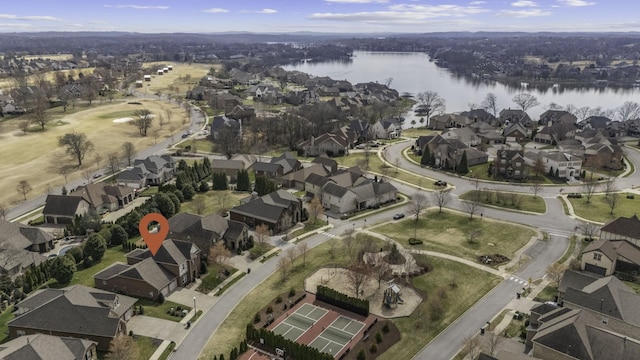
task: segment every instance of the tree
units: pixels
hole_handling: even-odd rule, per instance
[[[250,180],[248,171],[243,169],[238,172],[236,188],[237,191],[249,191],[251,188]]]
[[[119,169],[120,165],[120,157],[117,152],[112,152],[107,155],[107,160],[108,164],[111,174],[115,174]]]
[[[417,192],[412,195],[411,200],[409,204],[412,214],[415,215],[414,224],[414,239],[417,235],[417,227],[419,219],[419,214],[429,206],[429,202],[427,196],[422,192]]]
[[[139,350],[137,344],[131,336],[119,335],[110,342],[109,349],[109,353],[105,357],[106,359],[111,360],[135,360],[139,358]]]
[[[390,269],[389,263],[384,260],[384,256],[382,252],[378,252],[380,253],[375,253],[373,259],[374,263],[371,269],[371,273],[373,277],[377,280],[378,284],[378,290],[381,286],[381,282],[387,278],[391,272],[391,267]]]
[[[5,207],[4,203],[0,203],[0,217],[2,220],[6,220],[6,216],[7,212],[6,205]]]
[[[525,112],[531,108],[536,106],[540,104],[539,103],[537,99],[534,95],[527,93],[516,94],[512,99],[512,100],[515,104],[519,106],[522,111]]]
[[[138,128],[140,136],[146,136],[148,130],[151,126],[152,122],[152,118],[151,111],[147,109],[142,109],[134,111],[134,115],[134,120],[131,122]]]
[[[420,161],[421,165],[430,165],[430,152],[428,146],[425,146],[423,152],[422,156]]]
[[[107,248],[107,244],[105,240],[102,236],[97,233],[92,233],[87,239],[84,248],[84,252],[86,257],[91,257],[95,262],[99,262],[102,258]]]
[[[101,162],[103,159],[102,155],[100,153],[96,153],[94,156],[94,160],[96,161],[97,169],[98,170],[102,169],[101,168],[100,166]]]
[[[203,214],[205,209],[206,209],[206,203],[203,196],[197,196],[197,197],[193,199],[191,203],[195,210],[196,214],[201,215]]]
[[[16,191],[23,196],[23,197],[26,202],[27,198],[27,194],[32,191],[32,188],[27,180],[21,180],[16,187]]]
[[[83,133],[77,133],[68,133],[64,135],[58,139],[58,145],[62,147],[66,147],[66,153],[70,156],[74,157],[78,163],[78,167],[82,166],[82,162],[87,153],[93,150],[94,147],[92,142],[88,140],[86,135]]]
[[[292,268],[294,267],[294,261],[298,254],[297,253],[296,247],[291,247],[288,249],[287,250],[285,255],[288,259],[288,261]]]
[[[582,187],[586,198],[587,200],[587,204],[589,204],[598,186],[597,182],[592,179],[585,179]]]
[[[633,119],[637,118],[640,114],[640,104],[631,101],[627,101],[618,108],[616,112],[618,116],[618,120],[624,122]]]
[[[214,245],[210,247],[209,254],[207,260],[210,265],[217,265],[225,267],[229,266],[229,261],[232,256],[231,251],[226,248],[223,241],[217,241]]]
[[[598,232],[599,230],[598,226],[590,222],[584,222],[577,226],[577,230],[581,232],[585,237],[588,240],[593,240]]]
[[[620,194],[616,192],[612,192],[614,193],[609,194],[605,199],[607,203],[610,208],[610,214],[613,215],[614,210],[618,204],[618,203],[620,199]]]
[[[19,126],[20,130],[22,130],[24,135],[26,135],[29,130],[29,125],[30,125],[29,121],[25,120],[23,120],[19,122]]]
[[[491,113],[492,113],[493,116],[497,116],[497,97],[495,94],[491,93],[487,93],[486,98],[482,101],[481,105],[483,109]]]
[[[543,187],[539,180],[534,180],[530,188],[533,193],[534,197],[534,199],[537,198],[538,193],[542,190]]]
[[[173,217],[176,213],[174,204],[172,200],[168,196],[168,195],[163,192],[158,192],[153,197],[154,201],[159,212],[167,219]]]
[[[302,255],[303,259],[303,267],[307,266],[306,265],[306,257],[309,249],[308,248],[308,244],[304,241],[303,241],[299,243],[298,244],[297,246],[299,254]]]
[[[317,220],[323,214],[324,208],[318,196],[314,196],[309,205],[309,212],[313,219],[313,220]]]
[[[545,168],[543,160],[541,156],[537,156],[534,162],[532,168],[533,166],[534,176],[537,178],[539,175],[544,173],[544,168]]]
[[[269,228],[267,224],[262,224],[257,226],[255,231],[256,233],[256,240],[257,244],[262,245],[264,245],[269,235]]]
[[[467,158],[466,149],[463,153],[459,163],[457,167],[457,173],[462,175],[467,174],[469,172]]]
[[[428,126],[430,122],[429,120],[432,114],[445,112],[446,108],[446,102],[437,92],[429,91],[417,93],[416,98],[417,102],[421,105],[424,111],[427,121]]]
[[[287,269],[289,264],[289,261],[287,257],[285,256],[280,256],[278,262],[278,268],[280,271],[282,275],[282,280],[283,282],[286,281],[287,277],[286,278],[287,273]]]
[[[354,260],[348,267],[347,280],[354,291],[355,297],[359,299],[361,289],[364,285],[370,275],[368,266],[363,262],[358,260]]]
[[[185,200],[191,200],[195,195],[195,190],[191,184],[187,184],[183,186],[181,190],[183,194]]]
[[[471,193],[471,198],[468,200],[463,201],[463,205],[465,209],[470,216],[470,220],[473,220],[473,216],[481,209],[480,193],[481,192],[476,190]]]
[[[564,273],[567,268],[567,266],[558,262],[556,262],[552,264],[546,269],[546,275],[554,282],[556,287],[558,287]]]
[[[76,268],[75,260],[70,256],[59,256],[54,259],[51,264],[50,271],[51,275],[55,278],[58,283],[62,285],[68,284],[73,278]]]
[[[124,142],[122,145],[123,156],[124,158],[127,162],[127,166],[131,166],[132,164],[132,160],[136,152],[135,147],[131,142]]]
[[[439,190],[431,194],[433,201],[438,207],[438,212],[442,214],[442,208],[445,207],[451,198],[451,189],[446,189],[444,190]]]
[[[31,121],[37,125],[41,126],[42,130],[45,130],[45,126],[51,119],[51,114],[47,111],[49,107],[49,101],[45,96],[41,94],[36,96],[34,106],[30,115]]]
[[[111,234],[110,241],[111,246],[112,245],[120,245],[128,240],[128,235],[124,228],[121,225],[115,224],[110,227]]]

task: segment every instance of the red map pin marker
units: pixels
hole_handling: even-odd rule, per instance
[[[139,231],[143,239],[153,256],[156,254],[166,237],[169,231],[169,224],[167,219],[162,215],[158,213],[149,213],[140,220],[139,227]],[[150,223],[154,221],[158,223],[159,227],[158,231],[154,233],[150,232],[148,228]]]

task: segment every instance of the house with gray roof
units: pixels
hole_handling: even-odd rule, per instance
[[[635,245],[640,247],[640,218],[635,214],[630,217],[619,217],[605,224],[600,230],[600,239],[609,240],[626,240]]]
[[[91,183],[86,185],[80,186],[68,194],[69,197],[81,197],[89,203],[89,210],[99,214],[102,214],[108,211],[114,211],[120,208],[126,207],[135,197],[135,193],[134,189],[125,186],[113,185],[109,185],[105,183]]]
[[[140,189],[144,188],[147,184],[150,173],[146,168],[143,163],[140,163],[134,167],[128,168],[117,174],[116,180],[118,185],[125,186],[135,189]]]
[[[133,307],[138,299],[114,293],[81,285],[74,285],[59,289],[45,289],[37,290],[24,300],[16,305],[17,310],[16,317],[7,323],[9,330],[9,338],[14,339],[20,336],[35,334],[47,334],[56,336],[86,339],[97,343],[97,349],[101,351],[107,351],[110,343],[117,335],[127,335],[127,322],[133,315]]]
[[[252,228],[263,224],[267,225],[272,233],[279,233],[287,230],[302,220],[302,204],[301,200],[283,189],[278,190],[232,208],[229,213],[230,220],[241,222]]]
[[[288,188],[295,188],[300,190],[304,190],[305,186],[305,182],[309,175],[314,174],[319,175],[323,177],[330,175],[330,172],[326,169],[324,165],[319,163],[315,163],[310,166],[303,167],[300,169],[283,176],[282,175],[281,182],[283,187]]]
[[[201,250],[196,245],[191,242],[174,239],[167,239],[162,244],[154,256],[149,249],[136,249],[126,254],[127,264],[134,265],[151,257],[155,263],[174,276],[177,280],[177,286],[184,286],[196,280],[200,274]],[[163,280],[153,278],[154,286],[160,286]],[[138,273],[143,270],[149,269],[136,268]],[[147,266],[151,267],[151,265],[146,264],[142,266]]]
[[[215,159],[211,161],[211,167],[212,173],[224,173],[227,177],[230,182],[235,183],[239,172],[245,169],[245,162],[238,160]]]
[[[206,258],[210,249],[216,242],[221,240],[225,242],[225,246],[230,250],[235,251],[239,248],[246,247],[248,239],[248,230],[246,224],[236,221],[227,219],[217,214],[210,214],[205,216],[182,212],[175,215],[169,219],[170,230],[169,235],[172,238],[191,242],[197,245],[202,252],[203,258]]]
[[[62,337],[43,334],[33,334],[31,335],[25,335],[4,343],[0,347],[0,359],[11,360],[97,360],[97,355],[96,342],[91,340],[69,337]]]
[[[271,179],[278,178],[283,175],[283,168],[281,164],[276,163],[256,161],[251,165],[251,169],[254,171],[256,176],[264,176]]]
[[[141,165],[145,166],[138,172],[146,174],[146,185],[160,185],[172,179],[175,172],[176,162],[170,155],[164,154],[166,155],[152,155],[144,159],[135,159],[133,165],[134,168]]]
[[[152,300],[156,301],[161,293],[165,298],[171,292],[177,288],[177,277],[173,274],[154,261],[152,256],[141,261],[132,263],[131,265],[120,262],[116,262],[94,275],[95,288]]]
[[[71,224],[77,215],[85,215],[91,210],[91,203],[81,196],[56,195],[50,194],[46,198],[43,212],[44,222],[47,224]]]
[[[627,240],[606,240],[600,239],[589,244],[581,253],[581,270],[583,270],[606,276],[611,275],[616,271],[631,272],[640,270],[640,248]]]

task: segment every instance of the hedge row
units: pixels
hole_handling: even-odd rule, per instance
[[[352,297],[327,287],[320,285],[317,288],[316,299],[352,312],[360,315],[367,316],[369,315],[369,301]]]
[[[282,336],[265,329],[256,329],[252,324],[248,324],[246,336],[248,341],[252,342],[260,347],[268,347],[274,354],[276,348],[283,349],[286,351],[286,359],[307,360],[334,360],[333,356],[329,354],[321,352],[315,348],[286,339]]]

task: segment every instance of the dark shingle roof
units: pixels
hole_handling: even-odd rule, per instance
[[[43,334],[33,334],[21,336],[5,343],[0,346],[0,358],[6,360],[72,360],[83,359],[86,352],[95,342],[89,340],[55,336]]]
[[[78,208],[79,204],[83,200],[82,196],[58,195],[51,195],[51,194],[47,196],[44,209],[43,208],[43,214],[50,215],[73,216]]]
[[[640,220],[636,214],[628,218],[620,217],[608,223],[601,228],[601,232],[606,232],[625,237],[636,239],[640,239]]]

